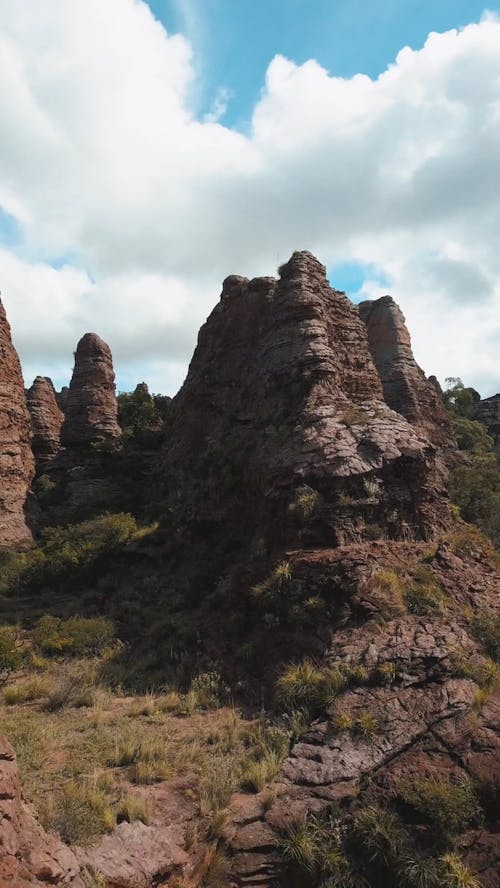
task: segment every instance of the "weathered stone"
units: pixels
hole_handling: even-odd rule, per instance
[[[52,382],[49,378],[37,376],[28,392],[26,398],[31,421],[32,437],[32,449],[38,466],[42,467],[56,456],[60,448],[60,437],[64,416],[57,402],[55,391]]]
[[[115,391],[115,380],[111,352],[108,345],[95,333],[86,333],[79,342],[75,355],[75,363],[64,412],[65,418],[61,433],[61,441],[64,446],[73,448],[87,447],[93,443],[117,438],[122,434],[117,421],[117,401]]]
[[[371,354],[381,380],[386,403],[393,409],[407,418],[410,422],[421,426],[434,442],[443,444],[450,440],[449,419],[435,382],[427,379],[424,373],[415,361],[412,350],[410,336],[402,312],[391,296],[385,296],[376,300],[363,302],[358,306],[360,315],[366,326]]]
[[[489,433],[497,444],[500,442],[500,394],[496,394],[492,396],[481,400],[477,406],[477,419],[485,425]]]
[[[12,342],[10,329],[2,303],[0,299],[0,547],[29,543],[31,539],[31,534],[26,522],[25,510],[29,487],[34,473],[34,462],[30,442],[30,427],[21,368],[18,356]]]
[[[18,777],[15,755],[9,743],[0,735],[0,888],[36,888],[49,884],[64,888],[84,888],[89,884],[80,874],[81,868],[73,852],[54,835],[45,833],[34,817],[33,813],[22,797]]]
[[[226,528],[225,538],[250,539],[258,526],[267,540],[280,547],[304,542],[331,545],[359,541],[376,531],[397,538],[427,538],[450,521],[435,463],[435,449],[428,437],[385,403],[382,386],[369,352],[366,328],[356,308],[344,294],[329,288],[324,267],[308,252],[295,253],[281,269],[280,281],[268,277],[249,280],[233,275],[224,281],[221,299],[201,331],[185,384],[171,405],[163,467],[164,486],[178,514],[177,493],[182,488],[189,521],[203,527],[208,544],[211,530],[218,535],[221,520]],[[303,532],[294,516],[294,502],[298,489],[306,485],[317,499],[316,517]],[[208,473],[215,483],[199,484]]]

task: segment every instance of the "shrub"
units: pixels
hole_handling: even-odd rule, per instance
[[[411,581],[405,590],[404,595],[406,604],[410,613],[423,616],[434,614],[432,613],[442,614],[446,613],[448,607],[449,599],[436,580],[432,571],[428,565],[420,565],[415,572]]]
[[[377,806],[371,806],[361,810],[356,816],[353,827],[353,836],[370,862],[375,861],[390,871],[395,871],[398,863],[404,856],[408,839],[407,833],[398,817],[388,810]]]
[[[442,861],[444,865],[444,880],[443,884],[444,888],[481,888],[482,884],[464,864],[456,854],[448,854],[443,856]]]
[[[54,712],[67,707],[89,707],[94,704],[95,696],[95,689],[89,676],[78,672],[68,672],[63,674],[49,692],[46,703],[44,707],[48,712]]]
[[[38,676],[33,676],[22,681],[12,685],[7,686],[3,691],[3,695],[5,703],[10,706],[36,700],[48,696],[51,690],[51,683],[45,678]]]
[[[203,816],[213,815],[219,811],[225,809],[231,797],[241,783],[241,773],[238,765],[232,761],[222,760],[217,768],[208,773],[200,782],[198,791],[199,795],[200,811]]]
[[[478,825],[482,819],[482,811],[472,781],[466,778],[456,780],[448,779],[424,778],[413,781],[406,781],[401,783],[399,787],[399,793],[404,802],[416,811],[426,822],[432,826],[438,840],[446,844],[450,843],[455,836],[463,832],[469,827]]]
[[[215,709],[220,705],[221,683],[221,679],[219,674],[215,672],[207,672],[200,674],[194,678],[191,684],[191,691],[195,694],[198,706],[204,709]]]
[[[50,798],[42,815],[45,828],[57,830],[64,842],[85,844],[94,838],[112,829],[116,821],[116,817],[109,795],[92,782],[86,781],[70,781],[63,788],[61,793]]]
[[[500,663],[500,609],[495,609],[483,608],[478,610],[472,621],[472,630],[477,639],[483,644],[488,654],[496,663]]]
[[[294,514],[298,521],[302,524],[306,523],[315,513],[320,508],[321,502],[321,497],[320,493],[307,485],[301,485],[295,492],[294,498],[289,507],[289,511]]]
[[[381,597],[384,614],[389,617],[396,617],[404,614],[406,609],[403,594],[404,587],[402,581],[393,571],[385,570],[378,570],[372,578],[371,583],[371,587],[377,596]]]
[[[42,653],[49,656],[63,654],[71,656],[100,653],[114,640],[114,627],[110,621],[102,617],[87,618],[81,617],[72,617],[65,620],[49,615],[44,615],[38,620],[33,631],[33,642]]]
[[[0,671],[10,672],[19,668],[23,661],[23,653],[19,645],[19,633],[16,627],[12,626],[0,626]]]

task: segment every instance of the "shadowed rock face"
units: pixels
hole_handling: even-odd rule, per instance
[[[34,471],[34,462],[30,444],[30,431],[29,416],[26,406],[22,374],[18,356],[12,343],[10,329],[3,306],[0,300],[0,546],[9,546],[31,541],[31,534],[26,524],[24,511],[29,488]]]
[[[478,406],[477,419],[485,425],[489,433],[498,445],[500,441],[500,393],[481,400]]]
[[[401,310],[390,296],[385,296],[377,300],[364,302],[358,306],[360,316],[366,326],[370,351],[381,381],[386,403],[393,409],[404,416],[413,424],[422,426],[434,442],[444,444],[449,438],[449,420],[435,384],[428,380],[416,362],[413,355],[410,336]]]
[[[60,435],[64,416],[58,405],[53,384],[49,378],[37,376],[28,392],[26,398],[31,420],[32,438],[32,448],[37,464],[42,465],[52,460],[58,453],[60,446]]]
[[[163,476],[167,493],[175,498],[179,489],[188,491],[180,524],[188,513],[192,533],[219,534],[221,520],[236,546],[258,527],[272,543],[293,545],[298,542],[292,518],[294,496],[298,488],[308,484],[324,503],[308,532],[311,543],[335,545],[362,539],[368,524],[376,525],[393,538],[427,537],[447,520],[435,471],[434,448],[426,435],[386,404],[382,385],[369,350],[366,328],[356,308],[344,294],[329,288],[324,267],[308,252],[298,252],[282,267],[280,279],[229,277],[224,282],[221,299],[202,329],[184,386],[172,403],[169,435],[163,461]]]
[[[115,379],[111,352],[108,345],[95,333],[86,333],[79,342],[75,355],[75,363],[64,412],[65,418],[61,434],[61,442],[66,447],[84,447],[100,440],[118,438],[121,433],[117,420],[117,401],[115,391]]]

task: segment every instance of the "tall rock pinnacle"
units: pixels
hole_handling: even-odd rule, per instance
[[[27,393],[26,398],[31,420],[32,438],[32,448],[37,464],[42,465],[52,460],[58,453],[60,446],[60,434],[64,416],[58,405],[54,388],[51,380],[47,377],[37,376]]]
[[[61,443],[66,447],[76,447],[85,446],[103,439],[117,439],[121,433],[117,420],[117,401],[115,391],[115,378],[110,348],[96,333],[86,333],[79,342],[75,355],[75,364],[67,398],[64,422],[61,433]]]
[[[34,471],[34,462],[30,444],[30,430],[29,415],[26,407],[24,386],[19,358],[12,342],[10,329],[3,306],[0,299],[0,546],[10,546],[31,541],[31,534],[26,523],[24,510],[31,481]]]
[[[427,378],[414,359],[410,337],[403,314],[391,296],[387,295],[377,300],[363,302],[358,307],[360,316],[366,325],[370,351],[382,384],[386,403],[393,409],[407,418],[410,423],[424,427],[432,440],[437,443],[444,443],[449,436],[449,419],[436,387]]]

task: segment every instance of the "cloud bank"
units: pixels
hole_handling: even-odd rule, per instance
[[[327,266],[356,261],[380,273],[364,283],[358,298],[391,292],[407,316],[417,358],[428,373],[458,376],[489,394],[500,387],[498,357],[500,338],[500,252],[497,247],[500,203],[500,21],[490,14],[459,31],[431,35],[418,52],[405,47],[379,79],[334,77],[313,60],[299,66],[279,55],[271,60],[248,133],[237,132],[218,123],[220,107],[200,121],[193,115],[191,98],[196,88],[195,62],[189,42],[181,35],[169,35],[141,0],[26,0],[21,4],[0,0],[0,205],[10,233],[0,253],[0,285],[28,382],[35,373],[53,374],[60,383],[69,374],[75,341],[87,330],[96,330],[111,344],[122,388],[146,377],[154,390],[174,392],[183,378],[198,329],[218,297],[221,281],[228,273],[270,274],[295,249],[311,249]]]

